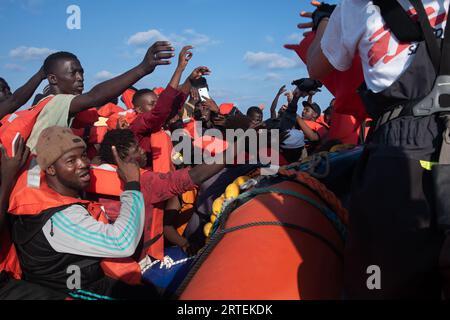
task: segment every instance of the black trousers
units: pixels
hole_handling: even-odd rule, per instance
[[[64,300],[70,297],[66,294],[62,293],[34,284],[21,280],[16,280],[11,278],[5,273],[0,273],[0,300]]]
[[[345,298],[350,299],[441,299],[442,282],[439,270],[439,259],[444,237],[437,227],[432,182],[432,174],[420,160],[431,161],[439,149],[439,140],[442,130],[436,118],[414,119],[396,119],[377,132],[367,148],[356,170],[352,188],[349,233],[345,254]],[[375,288],[371,286],[375,269],[369,269],[372,265],[380,269],[379,277],[381,288]]]

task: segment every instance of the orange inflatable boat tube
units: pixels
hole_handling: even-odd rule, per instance
[[[347,213],[335,196],[316,180],[302,173],[288,172],[291,179],[277,182],[265,188],[255,189],[242,195],[225,210],[219,221],[219,227],[209,241],[207,247],[178,291],[178,297],[182,300],[324,300],[342,299],[344,242],[346,230]]]

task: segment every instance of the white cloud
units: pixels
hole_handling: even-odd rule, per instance
[[[195,30],[191,29],[187,29],[183,31],[183,35],[187,36],[186,42],[187,40],[186,44],[189,43],[196,47],[211,45],[216,45],[220,43],[219,41],[211,39],[209,36],[202,34],[196,32]]]
[[[153,29],[143,32],[139,32],[133,35],[129,38],[127,42],[129,45],[133,45],[137,46],[149,44],[150,42],[159,41],[166,41],[169,39],[162,34],[162,33],[155,29]]]
[[[288,69],[293,68],[299,65],[298,59],[289,58],[277,53],[255,52],[248,51],[244,56],[244,60],[250,67],[259,68],[266,68],[271,70],[280,69]]]
[[[20,72],[25,70],[25,68],[23,66],[15,64],[8,64],[4,65],[5,66],[3,67],[7,70]]]
[[[177,34],[173,33],[168,35],[163,34],[160,30],[155,29],[151,29],[143,32],[139,32],[131,36],[127,41],[127,45],[138,46],[136,47],[149,45],[156,41],[169,41],[175,46],[193,45],[195,47],[203,47],[207,46],[216,45],[220,43],[219,41],[215,40],[204,34],[199,33],[192,29],[185,29],[181,34]]]
[[[56,51],[51,49],[45,48],[41,48],[31,47],[21,46],[19,47],[11,50],[9,54],[12,58],[20,59],[25,60],[44,59],[51,54],[55,52]]]
[[[115,75],[108,71],[104,70],[99,72],[94,76],[95,81],[100,82],[108,80],[114,77],[115,77]]]

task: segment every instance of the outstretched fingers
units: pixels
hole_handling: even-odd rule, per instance
[[[201,75],[209,75],[211,74],[211,70],[208,67],[204,66],[200,66],[202,67],[198,67],[197,70],[201,73],[203,74]]]

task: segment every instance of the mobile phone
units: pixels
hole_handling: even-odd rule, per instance
[[[205,101],[206,99],[204,98],[211,99],[210,95],[209,94],[208,88],[206,88],[208,87],[198,88],[199,94],[201,101]]]

